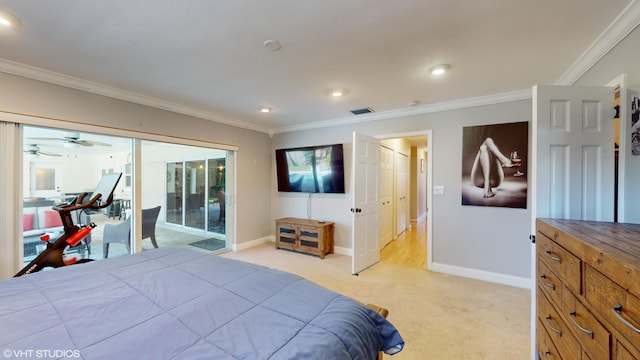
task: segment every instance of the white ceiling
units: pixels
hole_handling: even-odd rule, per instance
[[[111,0],[77,1],[0,0],[0,10],[18,17],[22,24],[14,29],[0,29],[0,70],[92,90],[192,114],[265,132],[352,117],[350,110],[369,107],[379,112],[408,108],[409,101],[418,100],[420,106],[525,90],[536,84],[555,84],[633,0],[401,0],[216,0]],[[440,63],[450,64],[452,70],[440,79],[430,76],[429,69]],[[263,47],[263,42],[270,39],[280,41],[282,49],[274,52]],[[332,98],[329,91],[335,88],[346,88],[347,94],[340,98]],[[257,111],[262,105],[274,109],[268,115]]]

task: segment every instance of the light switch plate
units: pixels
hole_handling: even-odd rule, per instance
[[[434,195],[443,195],[445,191],[445,190],[444,186],[440,185],[442,186],[434,186],[434,192],[433,190]]]

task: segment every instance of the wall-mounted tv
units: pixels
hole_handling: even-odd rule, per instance
[[[276,160],[278,192],[325,193],[345,193],[343,146],[342,144],[283,149],[276,150]]]

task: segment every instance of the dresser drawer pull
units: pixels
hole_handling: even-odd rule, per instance
[[[575,320],[576,312],[577,311],[573,311],[569,314],[570,316],[569,318],[573,324],[581,331],[589,335],[590,335],[591,338],[594,339],[594,334],[592,330],[587,329],[583,327]]]
[[[554,256],[553,252],[549,251],[551,250],[546,250],[545,252],[550,259],[559,263],[562,263],[562,259],[560,257]]]
[[[618,320],[631,329],[635,332],[640,334],[640,328],[639,328],[635,326],[630,322],[624,318],[623,319],[622,314],[621,314],[623,310],[622,305],[618,304],[616,304],[611,310]]]
[[[542,284],[552,289],[553,290],[555,290],[555,285],[552,283],[548,283],[544,281],[541,281]],[[546,274],[545,276],[544,274],[539,277],[542,279],[546,279]]]
[[[562,334],[561,330],[554,328],[552,324],[551,323],[551,319],[552,319],[551,315],[550,315],[546,317],[546,321],[551,330],[556,333],[560,336],[562,336]]]

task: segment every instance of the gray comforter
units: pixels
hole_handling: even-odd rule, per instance
[[[164,248],[127,256],[46,271],[0,282],[0,350],[5,358],[160,359],[374,359],[379,349],[394,353],[402,349],[404,342],[395,328],[384,318],[372,310],[352,300],[292,274],[184,248]]]

